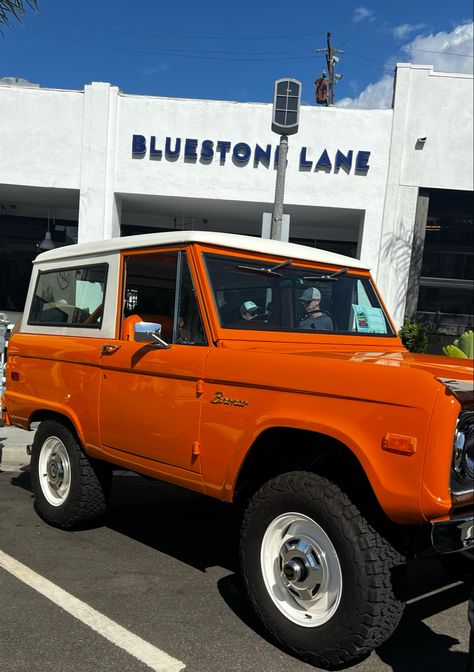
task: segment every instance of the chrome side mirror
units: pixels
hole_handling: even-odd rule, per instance
[[[134,326],[134,340],[137,342],[143,342],[152,343],[163,348],[169,348],[172,346],[161,338],[162,325],[158,323],[146,322],[137,322]]]

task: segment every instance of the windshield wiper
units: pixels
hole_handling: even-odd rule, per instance
[[[313,275],[311,276],[303,276],[303,280],[308,280],[329,281],[336,280],[340,276],[346,273],[350,269],[347,267],[335,272],[330,274],[325,274],[318,276]]]
[[[243,270],[260,274],[269,275],[281,276],[282,274],[276,271],[291,264],[293,260],[289,259],[270,268],[259,266],[254,266],[238,265],[237,268]]]

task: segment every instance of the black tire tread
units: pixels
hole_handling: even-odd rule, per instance
[[[106,508],[106,499],[98,470],[95,470],[92,462],[82,450],[76,438],[66,426],[56,420],[46,420],[37,428],[32,449],[32,472],[37,466],[41,446],[49,436],[58,436],[72,453],[71,458],[71,469],[75,468],[73,462],[77,461],[77,487],[71,486],[74,490],[74,497],[70,492],[70,496],[65,504],[59,507],[53,507],[42,503],[41,489],[38,483],[35,489],[37,507],[42,518],[47,522],[65,529],[71,528],[98,517],[103,514]],[[33,483],[36,479],[36,474],[32,473]]]
[[[289,472],[281,475],[265,483],[250,501],[242,521],[240,550],[243,580],[254,608],[270,635],[279,642],[281,646],[307,661],[327,669],[337,668],[348,662],[363,658],[380,645],[391,635],[398,624],[405,605],[394,596],[390,578],[390,570],[404,561],[398,553],[363,517],[359,511],[339,487],[325,478],[311,472]],[[252,517],[258,515],[259,507],[270,498],[284,495],[290,492],[303,494],[318,507],[324,506],[331,516],[340,521],[341,531],[352,550],[352,561],[360,567],[365,565],[366,572],[359,572],[359,589],[368,596],[364,606],[358,612],[358,616],[347,629],[346,638],[338,643],[337,647],[314,653],[299,649],[284,641],[266,622],[254,598],[246,571],[242,548],[246,545],[249,524]]]

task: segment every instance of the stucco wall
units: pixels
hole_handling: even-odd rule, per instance
[[[395,110],[396,118],[406,108],[405,123],[396,127],[397,133],[393,141],[403,148],[403,156],[400,179],[401,185],[461,190],[473,190],[473,76],[469,75],[433,72],[432,66],[398,65]],[[425,143],[416,142],[420,138],[427,138]]]
[[[223,165],[216,154],[208,164],[184,160],[183,154],[174,162],[163,157],[153,161],[147,154],[141,158],[132,158],[131,145],[133,133],[156,138],[157,146],[164,151],[165,138],[197,139],[199,145],[204,139],[230,141],[233,145],[244,141],[253,149],[257,143],[264,148],[270,143],[275,149],[280,137],[271,131],[271,105],[259,104],[163,99],[121,95],[119,99],[117,134],[117,159],[116,190],[135,193],[182,195],[184,186],[189,197],[241,199],[262,202],[272,201],[275,187],[275,173],[273,164],[254,167],[252,158],[246,166],[236,165],[228,154]],[[367,200],[383,201],[380,188],[384,188],[387,170],[391,119],[391,111],[363,111],[302,107],[298,134],[290,136],[286,181],[285,200],[289,203],[366,209]],[[351,172],[315,172],[314,165],[325,147],[333,162],[337,150],[370,150],[368,175],[358,176]],[[313,161],[313,169],[307,172],[299,169],[300,149],[307,146],[307,158]]]
[[[75,91],[44,90],[35,88],[4,86],[0,86],[0,143],[2,159],[0,163],[0,184],[8,184],[79,189],[82,137],[83,93]]]
[[[434,73],[432,67],[398,63],[395,87],[391,149],[378,268],[378,283],[397,325],[403,322],[413,237],[417,200],[419,188],[436,188],[473,191],[473,76],[447,73]],[[426,137],[425,143],[418,141]]]

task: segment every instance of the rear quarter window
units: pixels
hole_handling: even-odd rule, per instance
[[[108,268],[107,263],[92,265],[87,265],[39,272],[28,318],[28,325],[47,325],[67,327],[84,327],[94,329],[100,329],[102,323]]]

